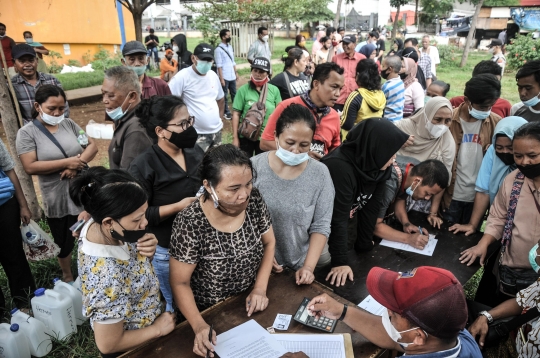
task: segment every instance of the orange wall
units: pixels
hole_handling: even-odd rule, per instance
[[[79,60],[83,64],[83,55],[89,51],[92,55],[98,51],[98,45],[102,45],[112,53],[115,44],[119,46],[121,42],[121,37],[117,10],[113,0],[0,0],[0,21],[7,26],[7,35],[14,39],[17,43],[24,42],[23,32],[27,30],[32,32],[35,41],[39,42],[49,49],[60,53],[63,57],[57,62],[66,64],[69,59]],[[124,8],[123,13],[126,37],[126,41],[135,40],[135,31],[131,13]],[[69,44],[71,51],[70,56],[64,53],[63,44]],[[45,55],[45,62],[49,60]]]

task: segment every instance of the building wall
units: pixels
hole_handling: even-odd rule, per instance
[[[92,56],[98,51],[98,45],[102,45],[105,49],[112,52],[121,45],[121,35],[117,11],[114,1],[110,0],[9,0],[0,0],[0,21],[6,25],[8,35],[18,43],[24,42],[23,31],[31,31],[35,41],[39,42],[49,49],[60,53],[62,57],[58,62],[65,63],[70,59],[78,60],[83,64],[83,57],[89,50]],[[126,9],[122,8],[126,37],[126,41],[135,40],[135,31],[131,13]],[[70,55],[64,49],[64,44],[69,45]],[[48,56],[44,56],[44,60],[49,61]]]

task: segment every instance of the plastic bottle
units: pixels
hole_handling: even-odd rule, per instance
[[[48,328],[40,321],[15,308],[11,312],[11,324],[18,324],[21,332],[26,336],[31,355],[37,357],[44,357],[52,350],[52,342],[50,336],[52,335],[52,331]]]
[[[42,246],[46,243],[45,242],[44,238],[42,238],[40,233],[36,232],[30,225],[25,225],[27,226],[23,226],[23,230],[26,230],[25,236],[26,238],[26,243],[32,246],[37,247]]]
[[[43,288],[40,288],[35,291],[35,296],[31,300],[31,304],[34,316],[37,319],[44,323],[47,327],[51,329],[60,341],[71,334],[77,332],[76,319],[72,301],[69,296],[65,296],[52,290],[47,290]]]
[[[10,325],[6,323],[2,323],[0,326],[0,358],[31,358],[30,348],[26,337],[19,329],[19,324],[14,324]]]
[[[83,315],[82,308],[82,295],[77,288],[69,284],[62,281],[58,278],[54,278],[53,281],[54,286],[53,290],[71,299],[75,313],[76,323],[78,325],[80,325],[88,319]]]
[[[77,138],[78,142],[81,146],[82,148],[86,148],[88,145],[88,137],[84,131],[84,130],[81,129],[79,132],[79,136]]]

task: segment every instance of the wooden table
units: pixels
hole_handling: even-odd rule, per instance
[[[270,277],[267,295],[269,299],[269,306],[265,311],[256,313],[248,318],[245,311],[245,301],[249,291],[229,299],[206,310],[202,314],[207,323],[212,323],[217,334],[224,332],[251,319],[255,320],[264,328],[272,326],[277,314],[281,313],[294,315],[304,297],[312,298],[324,292],[343,303],[349,303],[350,309],[357,305],[338,296],[326,287],[316,282],[310,285],[296,286],[294,276],[294,272],[286,269],[282,274],[274,274]],[[169,335],[150,342],[121,356],[124,357],[140,358],[157,357],[164,358],[171,357],[179,357],[186,358],[197,357],[193,352],[194,332],[186,320],[178,325]],[[369,342],[359,334],[355,332],[342,322],[338,322],[334,333],[350,333],[352,340],[355,357],[375,357],[387,353],[382,349],[378,348]],[[289,329],[283,333],[324,333],[318,330],[307,327],[291,319]]]

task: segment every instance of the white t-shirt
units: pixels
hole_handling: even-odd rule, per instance
[[[468,202],[474,202],[475,194],[475,185],[477,177],[483,158],[482,144],[480,141],[480,131],[482,120],[477,120],[474,122],[467,122],[461,119],[460,120],[463,131],[463,135],[457,158],[456,178],[453,199],[457,201]]]
[[[436,74],[436,65],[441,63],[440,62],[439,52],[436,46],[429,46],[427,51],[425,51],[422,47],[421,51],[426,53],[430,56],[431,60],[431,71],[433,76],[437,75]]]
[[[216,101],[224,98],[224,93],[218,76],[215,72],[210,71],[204,76],[198,75],[192,67],[181,70],[173,77],[168,84],[173,95],[178,96],[184,100],[190,115],[195,117],[194,126],[198,134],[213,134],[218,132],[222,129],[223,125],[219,112],[219,108]]]

